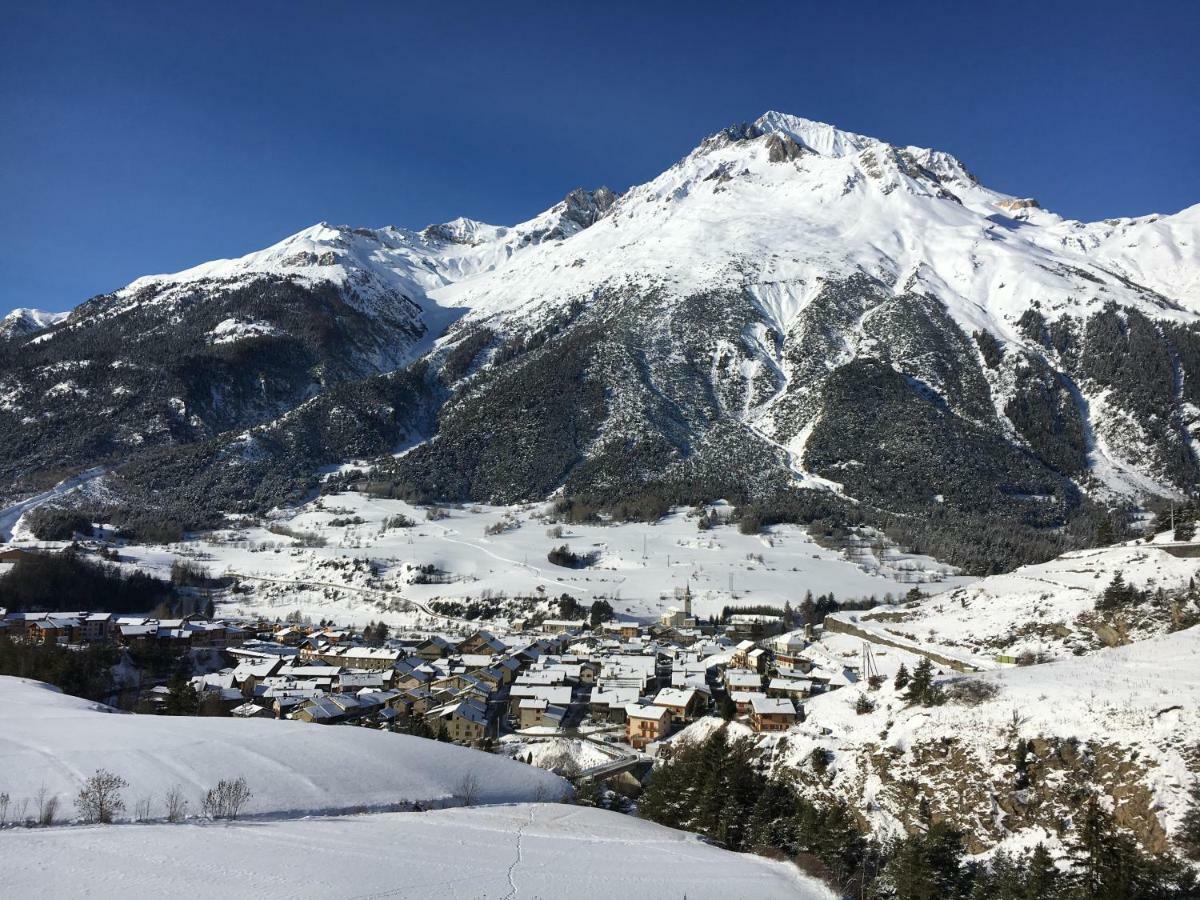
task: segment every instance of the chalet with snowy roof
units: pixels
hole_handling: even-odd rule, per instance
[[[758,693],[743,691],[730,691],[728,695],[735,706],[737,716],[745,716],[749,714],[753,699],[762,695]]]
[[[49,642],[77,643],[80,639],[82,634],[82,619],[55,614],[28,622],[26,631],[29,642],[39,644]]]
[[[364,689],[373,690],[383,690],[387,685],[388,678],[383,671],[346,671],[337,676],[335,683],[337,692],[358,692]]]
[[[136,648],[148,646],[157,640],[158,624],[154,622],[147,624],[118,624],[116,631],[117,642],[120,646]]]
[[[758,640],[782,632],[784,624],[783,618],[779,616],[760,614],[735,614],[728,617],[726,630],[733,638]]]
[[[641,630],[641,626],[636,622],[624,621],[604,622],[601,628],[604,633],[614,635],[625,641],[631,641],[639,637]]]
[[[707,706],[707,696],[696,690],[688,689],[664,688],[658,692],[653,701],[653,705],[665,707],[670,711],[673,722],[681,724],[689,722],[702,715]]]
[[[798,629],[777,636],[771,639],[769,646],[774,655],[777,665],[790,667],[799,668],[801,655],[810,642],[806,637],[806,629]]]
[[[736,691],[760,693],[764,691],[761,676],[756,672],[746,669],[737,669],[731,668],[726,670],[724,678],[724,684],[727,691],[732,692]]]
[[[556,730],[562,727],[568,711],[567,707],[550,703],[546,700],[541,698],[526,698],[521,700],[518,709],[518,727],[522,730],[533,728],[552,729]]]
[[[481,741],[485,736],[488,720],[485,705],[477,701],[463,700],[430,710],[426,715],[426,719],[432,728],[445,727],[447,735],[456,743],[471,744]]]
[[[520,701],[526,699],[541,699],[556,705],[569,706],[572,699],[572,689],[568,686],[540,685],[525,685],[515,684],[509,691],[509,715],[518,717]]]
[[[626,720],[626,707],[639,699],[639,691],[635,688],[615,688],[605,691],[594,690],[589,697],[589,714],[595,721],[608,722],[614,724],[624,724]]]
[[[233,708],[230,712],[232,716],[239,718],[274,718],[274,711],[266,706],[252,702],[247,701]]]
[[[326,695],[321,695],[300,703],[289,715],[292,719],[315,724],[337,724],[348,720],[357,714],[357,703],[345,704],[338,704],[333,697]]]
[[[570,632],[577,632],[583,630],[588,623],[584,620],[575,620],[547,619],[542,622],[541,629],[546,632],[552,634],[564,634]]]
[[[631,704],[626,707],[626,734],[628,743],[636,749],[643,750],[648,744],[664,739],[670,732],[672,719],[670,710],[663,706]]]
[[[480,630],[461,641],[457,646],[457,651],[462,655],[473,654],[501,654],[507,652],[507,646],[489,631]]]
[[[785,731],[795,724],[797,716],[796,707],[790,699],[768,697],[759,695],[755,695],[751,702],[750,709],[750,724],[755,732],[776,732]]]
[[[732,666],[739,668],[749,668],[747,662],[748,654],[756,648],[755,642],[751,640],[741,640],[735,647],[731,659]]]
[[[456,646],[440,635],[432,635],[416,645],[413,649],[415,655],[427,660],[436,660],[448,656],[456,650]]]
[[[776,677],[769,680],[766,693],[768,697],[789,699],[795,701],[811,696],[813,692],[813,682],[807,678],[792,678]]]

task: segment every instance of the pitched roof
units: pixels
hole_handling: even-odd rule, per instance
[[[754,714],[769,714],[776,715],[781,714],[796,715],[794,703],[788,698],[770,698],[757,694],[750,700]]]

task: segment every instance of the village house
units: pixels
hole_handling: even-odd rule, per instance
[[[602,627],[602,631],[607,634],[612,634],[619,637],[622,641],[630,641],[635,639],[641,634],[641,626],[636,622],[620,621],[603,623]]]
[[[763,696],[761,694],[747,691],[731,691],[729,694],[730,700],[734,703],[737,716],[745,716],[749,714],[752,702],[755,697]]]
[[[806,625],[805,629],[794,630],[772,638],[769,645],[774,655],[777,665],[782,667],[801,668],[800,662],[802,653],[810,642],[806,635],[806,631],[810,630]]]
[[[730,668],[725,671],[724,683],[726,690],[731,693],[736,691],[747,692],[763,692],[762,678],[758,673],[744,669],[736,669]]]
[[[539,698],[528,698],[521,700],[519,706],[519,718],[518,727],[522,730],[536,727],[560,729],[567,714],[567,708],[556,704],[550,704],[547,700]]]
[[[811,680],[804,678],[789,678],[775,677],[770,680],[766,692],[768,697],[790,699],[794,701],[804,699],[813,693]]]
[[[743,669],[748,668],[748,654],[756,648],[755,642],[751,640],[742,640],[735,646],[734,651],[731,657],[731,666],[735,668],[739,668]]]
[[[515,684],[509,691],[509,715],[515,717],[519,715],[520,702],[525,699],[540,699],[554,705],[569,706],[572,698],[572,689],[567,686]]]
[[[568,632],[579,631],[586,627],[587,623],[585,620],[573,620],[547,619],[542,622],[541,629],[546,632],[552,634],[563,634]]]
[[[110,613],[97,612],[88,614],[82,621],[82,640],[89,643],[103,643],[109,640],[114,616]]]
[[[430,661],[443,658],[455,651],[455,646],[447,640],[439,635],[433,635],[418,643],[413,649],[413,653],[417,656]]]
[[[505,653],[508,647],[489,631],[479,630],[459,643],[456,648],[460,655],[479,654],[487,654],[492,655]]]
[[[726,628],[726,632],[735,639],[747,639],[758,640],[781,632],[784,625],[782,617],[778,616],[762,614],[736,614],[729,616]]]
[[[641,751],[650,743],[660,740],[668,736],[671,726],[671,711],[664,706],[630,704],[626,708],[626,732],[628,744]]]
[[[445,727],[447,735],[456,743],[467,744],[477,743],[484,738],[488,723],[486,706],[476,701],[463,699],[432,710],[426,714],[426,720],[435,731],[440,725]]]
[[[791,699],[773,698],[757,695],[751,700],[751,712],[750,719],[753,730],[757,732],[774,732],[785,731],[796,723],[796,709]]]
[[[636,702],[639,696],[637,688],[614,688],[607,691],[593,691],[589,698],[589,714],[592,719],[598,722],[608,722],[612,724],[624,724],[626,720],[626,707]]]
[[[654,705],[665,707],[670,711],[673,723],[687,723],[702,715],[706,708],[708,699],[706,695],[695,689],[686,689],[664,688],[658,692],[653,701]]]

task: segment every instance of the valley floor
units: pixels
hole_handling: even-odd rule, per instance
[[[554,525],[544,517],[544,505],[447,508],[431,521],[426,508],[349,493],[327,496],[274,523],[275,532],[256,526],[199,535],[183,544],[162,548],[131,546],[122,548],[122,559],[164,576],[175,558],[190,557],[213,574],[237,573],[251,589],[222,607],[223,614],[282,616],[295,609],[309,616],[362,625],[378,618],[395,625],[412,624],[413,616],[388,607],[402,599],[426,608],[432,600],[464,601],[520,596],[555,598],[566,592],[585,605],[597,599],[608,599],[619,617],[652,619],[677,602],[675,591],[690,587],[698,616],[718,615],[724,605],[799,603],[806,591],[836,594],[837,599],[900,596],[915,585],[937,592],[974,581],[935,560],[867,542],[844,551],[820,546],[800,527],[781,525],[751,536],[726,523],[702,532],[686,510],[677,510],[655,523]],[[594,564],[571,570],[548,562],[548,551],[564,544],[577,554],[595,554]],[[433,565],[443,583],[413,583],[413,568]],[[387,528],[386,524],[400,514],[414,521],[412,528]],[[357,571],[345,563],[360,559]]]

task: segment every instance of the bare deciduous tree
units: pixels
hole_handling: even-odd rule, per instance
[[[119,776],[101,769],[86,781],[76,800],[76,806],[80,816],[85,823],[111,823],[116,815],[122,812],[125,806],[119,792],[128,786],[128,782]]]
[[[165,796],[166,813],[168,822],[177,823],[183,821],[187,813],[188,801],[184,796],[180,787],[176,785],[169,789]]]
[[[56,795],[51,795],[43,783],[35,797],[35,801],[37,809],[36,820],[38,825],[49,826],[53,824],[56,816],[59,799]]]
[[[202,804],[203,813],[213,819],[236,819],[252,795],[243,776],[234,780],[222,780],[206,794]]]
[[[480,790],[481,785],[477,776],[472,771],[464,774],[458,786],[457,794],[461,797],[464,805],[469,806],[473,805],[479,798]]]
[[[153,795],[148,795],[139,799],[135,805],[135,820],[144,822],[149,820],[151,816],[151,810]]]

